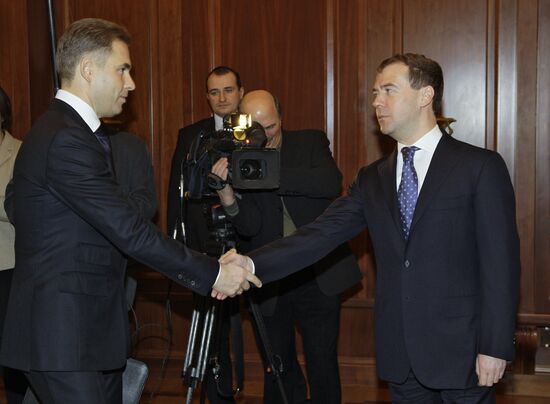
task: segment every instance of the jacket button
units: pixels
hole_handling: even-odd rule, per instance
[[[407,268],[407,270],[410,266],[410,261],[408,260],[407,259],[404,263],[405,268]]]
[[[177,277],[179,280],[183,279],[183,275],[181,273],[177,275]]]
[[[196,283],[193,279],[190,283],[191,286],[195,286],[196,284]]]

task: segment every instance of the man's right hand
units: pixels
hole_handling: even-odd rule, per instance
[[[233,262],[220,262],[220,272],[217,280],[213,287],[211,295],[214,298],[221,300],[225,299],[227,296],[232,297],[239,294],[239,295],[250,288],[250,283],[253,283],[258,288],[262,286],[261,281],[243,265],[239,265]],[[247,258],[239,255],[240,254],[232,253],[242,259],[236,261],[247,262]],[[232,258],[235,260],[236,256]]]
[[[211,172],[226,182],[228,175],[229,167],[228,158],[222,157],[212,165]],[[232,205],[235,201],[235,196],[233,188],[230,185],[226,184],[224,188],[217,191],[220,201],[223,206],[228,206]]]

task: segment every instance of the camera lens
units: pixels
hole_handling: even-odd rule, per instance
[[[261,162],[258,160],[242,160],[240,163],[240,171],[242,178],[250,180],[261,179],[262,177],[262,171]]]

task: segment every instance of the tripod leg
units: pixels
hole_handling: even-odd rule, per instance
[[[258,330],[258,334],[265,353],[266,359],[275,377],[281,396],[283,404],[289,404],[284,388],[281,376],[280,368],[283,368],[280,363],[276,363],[275,357],[270,343],[259,307],[255,299],[254,290],[248,293],[250,308]]]

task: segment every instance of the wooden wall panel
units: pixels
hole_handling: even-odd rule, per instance
[[[220,0],[220,42],[214,45],[221,57],[220,63],[228,64],[240,72],[246,90],[264,88],[280,98],[283,110],[283,126],[289,129],[312,128],[325,129],[325,53],[326,43],[325,36],[326,6],[324,1],[316,0],[295,1],[291,0],[272,1],[268,0]]]
[[[485,115],[486,87],[486,55],[490,51],[487,47],[487,3],[479,1],[429,0],[404,1],[403,12],[403,51],[423,54],[439,62],[444,72],[445,86],[443,101],[443,114],[454,118],[458,121],[452,126],[455,130],[454,136],[469,143],[484,147],[487,130]]]
[[[550,313],[550,307],[550,125],[549,121],[550,103],[550,52],[547,51],[550,47],[550,0],[540,0],[538,9],[539,21],[537,57],[537,92],[536,96],[537,104],[536,130],[537,134],[535,155],[536,163],[536,230],[535,234],[536,242],[536,261],[534,290],[536,297],[535,312],[540,313]]]
[[[27,14],[27,8],[24,2],[18,7],[13,7],[12,0],[0,0],[0,25],[1,29],[0,64],[0,84],[10,98],[12,105],[12,134],[21,139],[31,126],[29,69],[29,48]]]
[[[159,224],[164,228],[168,176],[178,128],[210,115],[205,96],[204,78],[211,68],[224,63],[239,70],[246,90],[266,88],[281,98],[285,125],[288,129],[312,127],[328,130],[336,160],[344,175],[344,187],[348,187],[360,166],[373,162],[393,148],[395,143],[379,133],[372,107],[371,89],[379,61],[399,51],[421,52],[441,62],[445,77],[444,114],[458,119],[453,126],[459,139],[502,152],[511,173],[517,192],[517,216],[522,245],[522,271],[520,317],[525,327],[545,323],[550,313],[550,130],[548,115],[550,108],[550,0],[276,0],[132,0],[97,0],[88,3],[75,0],[55,0],[59,33],[71,22],[81,17],[102,17],[124,24],[135,38],[131,48],[136,88],[118,122],[147,141],[152,151],[160,202]],[[48,62],[41,65],[48,45],[43,36],[43,6],[31,1],[0,0],[2,35],[12,46],[0,47],[0,81],[14,100],[15,135],[21,137],[50,98]],[[371,366],[374,355],[372,321],[375,262],[366,231],[352,241],[365,277],[361,285],[346,293],[339,346],[344,376],[359,383],[369,382],[355,370]],[[140,276],[137,312],[140,321],[154,323],[162,319],[168,283],[161,276],[145,271]],[[176,351],[182,353],[192,305],[188,291],[176,287],[173,292]],[[147,340],[141,343],[139,352],[163,352],[166,343],[155,337],[156,327],[149,327]],[[245,338],[250,362],[257,364],[257,355],[248,321]]]
[[[532,157],[536,155],[537,121],[537,92],[537,66],[538,8],[536,2],[531,2],[529,6],[518,7],[517,50],[517,82],[522,84],[517,87],[517,99],[522,101],[517,103],[517,127],[516,158],[518,163],[513,177],[518,208],[517,213],[518,229],[521,240],[521,260],[522,264],[521,279],[521,298],[519,311],[525,313],[533,313],[535,306],[535,295],[533,291],[536,277],[535,268],[535,214],[536,192],[536,159]]]

